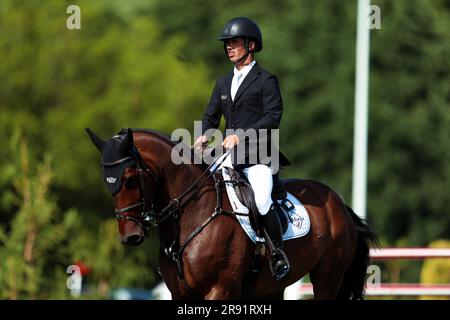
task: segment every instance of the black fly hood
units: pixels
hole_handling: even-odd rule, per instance
[[[114,197],[119,193],[122,187],[124,171],[128,168],[136,168],[141,194],[141,199],[133,204],[122,208],[115,208],[115,212],[117,220],[126,220],[131,221],[137,224],[144,230],[144,234],[147,235],[151,223],[156,223],[155,215],[153,212],[153,193],[148,186],[148,177],[152,180],[155,186],[158,182],[158,177],[146,166],[133,142],[133,131],[129,128],[126,130],[122,130],[106,142],[93,133],[92,129],[86,128],[86,130],[94,144],[102,155],[102,173],[103,179],[109,191]],[[141,214],[137,216],[129,215],[128,212],[140,209]]]
[[[102,173],[103,179],[108,189],[113,196],[120,192],[122,184],[122,179],[125,168],[136,167],[135,148],[134,146],[128,137],[128,133],[123,135],[119,135],[113,136],[110,140],[106,142],[102,155]]]

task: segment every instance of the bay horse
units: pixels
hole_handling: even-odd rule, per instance
[[[153,130],[127,129],[105,141],[94,134],[90,129],[86,129],[92,141],[102,154],[102,169],[105,182],[114,199],[120,241],[127,245],[139,245],[145,239],[151,221],[156,227],[160,241],[159,262],[160,273],[174,299],[282,299],[285,288],[309,273],[315,299],[362,299],[364,295],[366,269],[369,263],[369,246],[378,244],[377,235],[343,201],[337,193],[327,186],[317,181],[292,179],[283,180],[286,189],[301,201],[309,214],[311,225],[308,234],[300,238],[285,241],[284,247],[292,268],[289,274],[280,281],[273,280],[267,260],[263,263],[258,273],[251,271],[256,246],[247,236],[233,214],[226,192],[213,177],[207,175],[208,169],[205,164],[188,164],[176,165],[171,160],[171,152],[175,145],[168,135]]]

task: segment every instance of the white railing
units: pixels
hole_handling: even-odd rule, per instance
[[[391,284],[369,285],[366,289],[366,295],[371,296],[420,296],[424,295],[433,296],[450,296],[450,285],[440,284],[429,285],[413,284],[406,284],[400,283],[398,284]],[[300,285],[296,293],[300,296],[313,296],[313,288],[311,283],[305,283]],[[294,297],[291,295],[289,301]]]
[[[450,249],[444,248],[385,248],[381,249],[370,249],[370,255],[372,259],[386,260],[389,259],[415,259],[438,258],[450,258]]]
[[[371,296],[420,296],[424,295],[433,296],[450,296],[450,284],[416,284],[394,283],[382,283],[378,285],[371,284],[366,287],[366,295]],[[371,260],[409,259],[415,259],[420,260],[432,258],[450,258],[450,248],[385,248],[381,249],[370,249]],[[305,296],[313,296],[313,288],[311,283],[303,283],[300,281],[285,289],[285,299],[291,300],[303,298]]]

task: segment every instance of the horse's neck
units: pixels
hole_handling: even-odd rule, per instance
[[[155,171],[159,179],[159,183],[155,205],[157,210],[163,208],[172,200],[179,197],[202,173],[203,166],[191,164],[185,164],[177,165],[172,162],[172,150],[173,146],[170,142],[165,140],[160,137],[149,135],[136,135],[135,143],[140,152],[145,163],[149,166],[151,170]]]
[[[197,179],[202,173],[201,169],[194,165],[188,164],[183,164],[179,165],[173,165],[167,166],[163,173],[163,177],[162,182],[163,186],[162,190],[164,190],[167,196],[171,199],[177,198],[187,190]],[[188,194],[186,197],[190,196]]]
[[[157,189],[157,195],[155,198],[155,210],[160,211],[166,207],[171,200],[178,199],[183,206],[179,212],[178,223],[168,223],[161,226],[160,231],[160,235],[166,244],[170,244],[173,241],[178,241],[180,246],[186,242],[188,237],[193,233],[196,228],[207,220],[208,216],[212,214],[215,205],[215,193],[214,180],[211,178],[202,178],[198,190],[196,187],[186,194],[185,192],[201,175],[206,167],[192,164],[186,164],[176,165],[171,161],[170,152],[165,151],[158,155],[161,164],[160,171],[160,183]],[[186,195],[179,199],[182,194]]]

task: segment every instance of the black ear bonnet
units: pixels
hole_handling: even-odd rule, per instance
[[[126,135],[117,135],[112,137],[105,145],[102,155],[102,173],[103,179],[110,193],[114,196],[120,191],[122,184],[122,180],[123,174],[126,168],[135,167],[137,166],[135,158],[133,156],[134,146],[129,144],[128,136]]]

